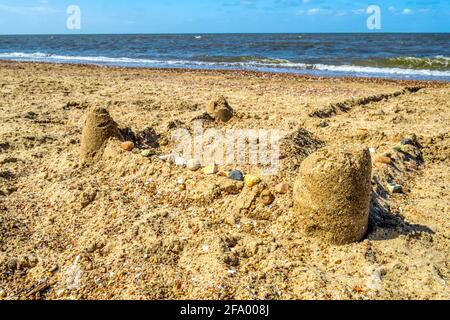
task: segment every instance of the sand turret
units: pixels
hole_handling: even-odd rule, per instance
[[[298,224],[308,235],[327,243],[340,245],[359,241],[365,236],[368,227],[369,211],[371,192],[371,157],[368,150],[360,146],[344,146],[340,147],[328,147],[321,149],[310,156],[302,162],[297,180],[294,189],[294,201]]]
[[[101,156],[105,142],[110,138],[120,138],[120,133],[117,125],[106,109],[98,107],[89,110],[87,115],[82,134],[80,159],[82,164],[90,164],[96,161]]]
[[[233,116],[233,110],[230,106],[224,96],[217,96],[212,99],[209,103],[206,110],[209,115],[217,121],[218,120],[224,122],[228,122]]]

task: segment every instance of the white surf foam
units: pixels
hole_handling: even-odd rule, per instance
[[[77,56],[57,55],[38,52],[32,53],[14,52],[12,53],[0,53],[0,59],[5,59],[21,61],[69,62],[76,63],[84,63],[131,66],[156,67],[206,67],[210,68],[227,67],[235,67],[247,69],[256,69],[261,68],[277,70],[282,69],[287,71],[292,70],[297,70],[319,71],[357,75],[361,74],[368,75],[403,76],[410,77],[427,77],[450,78],[450,71],[446,71],[419,69],[415,69],[372,67],[349,65],[334,65],[297,63],[286,60],[267,60],[235,62],[216,62],[176,60],[139,59],[123,57],[118,58],[101,56]]]

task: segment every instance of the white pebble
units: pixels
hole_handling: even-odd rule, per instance
[[[201,165],[200,161],[196,159],[192,159],[187,162],[187,168],[192,171],[196,171],[200,169]]]
[[[180,157],[176,157],[174,162],[176,166],[181,167],[185,167],[187,163],[187,162],[184,158]]]

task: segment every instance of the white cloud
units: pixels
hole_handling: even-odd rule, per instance
[[[0,5],[0,12],[4,12],[16,14],[30,15],[35,14],[46,14],[50,13],[59,12],[59,11],[47,6],[18,6]]]
[[[389,5],[388,10],[392,13],[396,12],[396,8],[394,6],[390,6]]]
[[[413,12],[411,9],[407,8],[406,8],[402,10],[401,14],[406,15],[412,14]]]
[[[352,10],[353,15],[354,14],[356,14],[361,15],[359,14],[364,14],[366,13],[366,9],[354,9],[356,10]]]
[[[307,12],[308,15],[328,15],[332,13],[332,11],[327,9],[315,8],[311,9],[310,8]]]

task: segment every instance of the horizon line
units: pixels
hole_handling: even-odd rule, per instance
[[[143,32],[131,33],[18,33],[4,34],[0,33],[0,36],[72,36],[95,35],[245,35],[284,34],[368,34],[366,35],[373,34],[450,34],[450,32],[407,32],[401,31],[381,32],[368,31],[364,32],[199,32],[179,33],[175,32],[159,33],[147,33]]]

